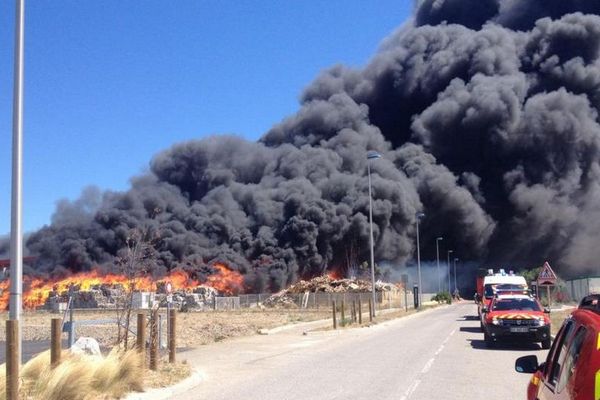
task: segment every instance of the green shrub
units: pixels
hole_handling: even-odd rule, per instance
[[[435,301],[441,304],[442,303],[451,304],[452,302],[452,297],[450,293],[446,291],[443,291],[438,293],[432,297],[432,301]]]

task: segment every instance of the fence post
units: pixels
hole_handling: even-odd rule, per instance
[[[362,302],[360,297],[359,296],[358,303],[358,323],[361,324],[362,324]]]
[[[19,342],[18,338],[19,320],[7,320],[6,323],[6,396],[7,400],[18,400],[19,398],[18,394],[19,386]]]
[[[60,362],[61,354],[62,323],[61,318],[52,318],[51,323],[51,367],[53,368],[57,366]]]
[[[157,370],[158,364],[158,349],[159,345],[158,330],[158,309],[154,309],[156,310],[152,310],[151,316],[150,331],[150,370]]]
[[[336,302],[337,301],[333,300],[332,305],[332,309],[333,325],[333,329],[337,329],[336,308]]]
[[[369,297],[369,321],[372,322],[373,320],[373,302],[371,297]]]
[[[146,315],[143,313],[137,313],[137,326],[136,347],[138,352],[140,353],[141,361],[143,368],[146,366],[145,361],[145,354],[146,332]]]
[[[341,305],[341,313],[340,324],[341,326],[345,326],[345,302],[346,301],[342,300]]]
[[[169,326],[169,337],[168,341],[169,351],[169,363],[174,363],[176,360],[176,310],[172,308],[169,312],[169,320],[168,318]]]

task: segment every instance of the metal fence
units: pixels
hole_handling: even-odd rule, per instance
[[[372,295],[371,292],[351,293],[353,292],[337,293],[313,292],[305,292],[307,293],[287,294],[282,298],[272,301],[273,304],[301,309],[309,309],[330,308],[333,301],[340,305],[342,301],[347,304],[360,301],[367,307],[368,302]],[[376,292],[376,307],[380,309],[385,308],[414,308],[414,299],[412,291],[399,291],[394,291]],[[247,294],[236,296],[238,308],[253,308],[260,307],[272,302],[268,300],[274,295],[270,293],[262,293],[260,294]],[[234,307],[224,308],[220,306],[225,301],[219,299],[231,299],[231,297],[219,297],[215,302],[215,310],[238,309]],[[435,294],[423,293],[423,302],[430,301]]]
[[[578,301],[589,294],[594,293],[600,293],[600,277],[591,277],[589,278],[585,278],[566,281],[566,289],[570,296],[573,301]]]

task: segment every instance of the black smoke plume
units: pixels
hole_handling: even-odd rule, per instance
[[[302,277],[365,262],[369,256],[367,150],[377,150],[383,157],[372,162],[373,210],[376,260],[400,266],[415,256],[415,212],[424,211],[427,215],[422,224],[423,258],[435,260],[435,237],[444,236],[442,255],[450,247],[464,260],[477,260],[487,266],[534,267],[548,259],[565,276],[599,270],[600,248],[595,242],[600,230],[600,16],[600,2],[587,0],[422,0],[415,5],[415,16],[384,41],[375,57],[362,69],[333,66],[305,89],[298,112],[276,125],[256,143],[232,136],[219,136],[178,144],[154,157],[149,173],[133,179],[131,189],[123,193],[88,191],[76,202],[60,202],[51,224],[34,233],[28,241],[29,250],[40,257],[35,268],[40,274],[84,270],[100,265],[109,268],[131,228],[153,229],[160,234],[158,274],[178,267],[201,274],[215,261],[222,261],[245,275],[249,290],[278,289]]]

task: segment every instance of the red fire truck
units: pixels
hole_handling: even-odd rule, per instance
[[[511,270],[507,274],[504,269],[500,269],[498,273],[494,273],[493,269],[489,269],[486,276],[478,276],[477,281],[477,292],[475,296],[475,299],[478,305],[478,315],[480,318],[480,324],[483,331],[483,323],[482,308],[485,307],[489,308],[491,302],[497,292],[501,289],[504,294],[522,294],[527,293],[528,287],[525,278],[522,276],[515,275]]]

